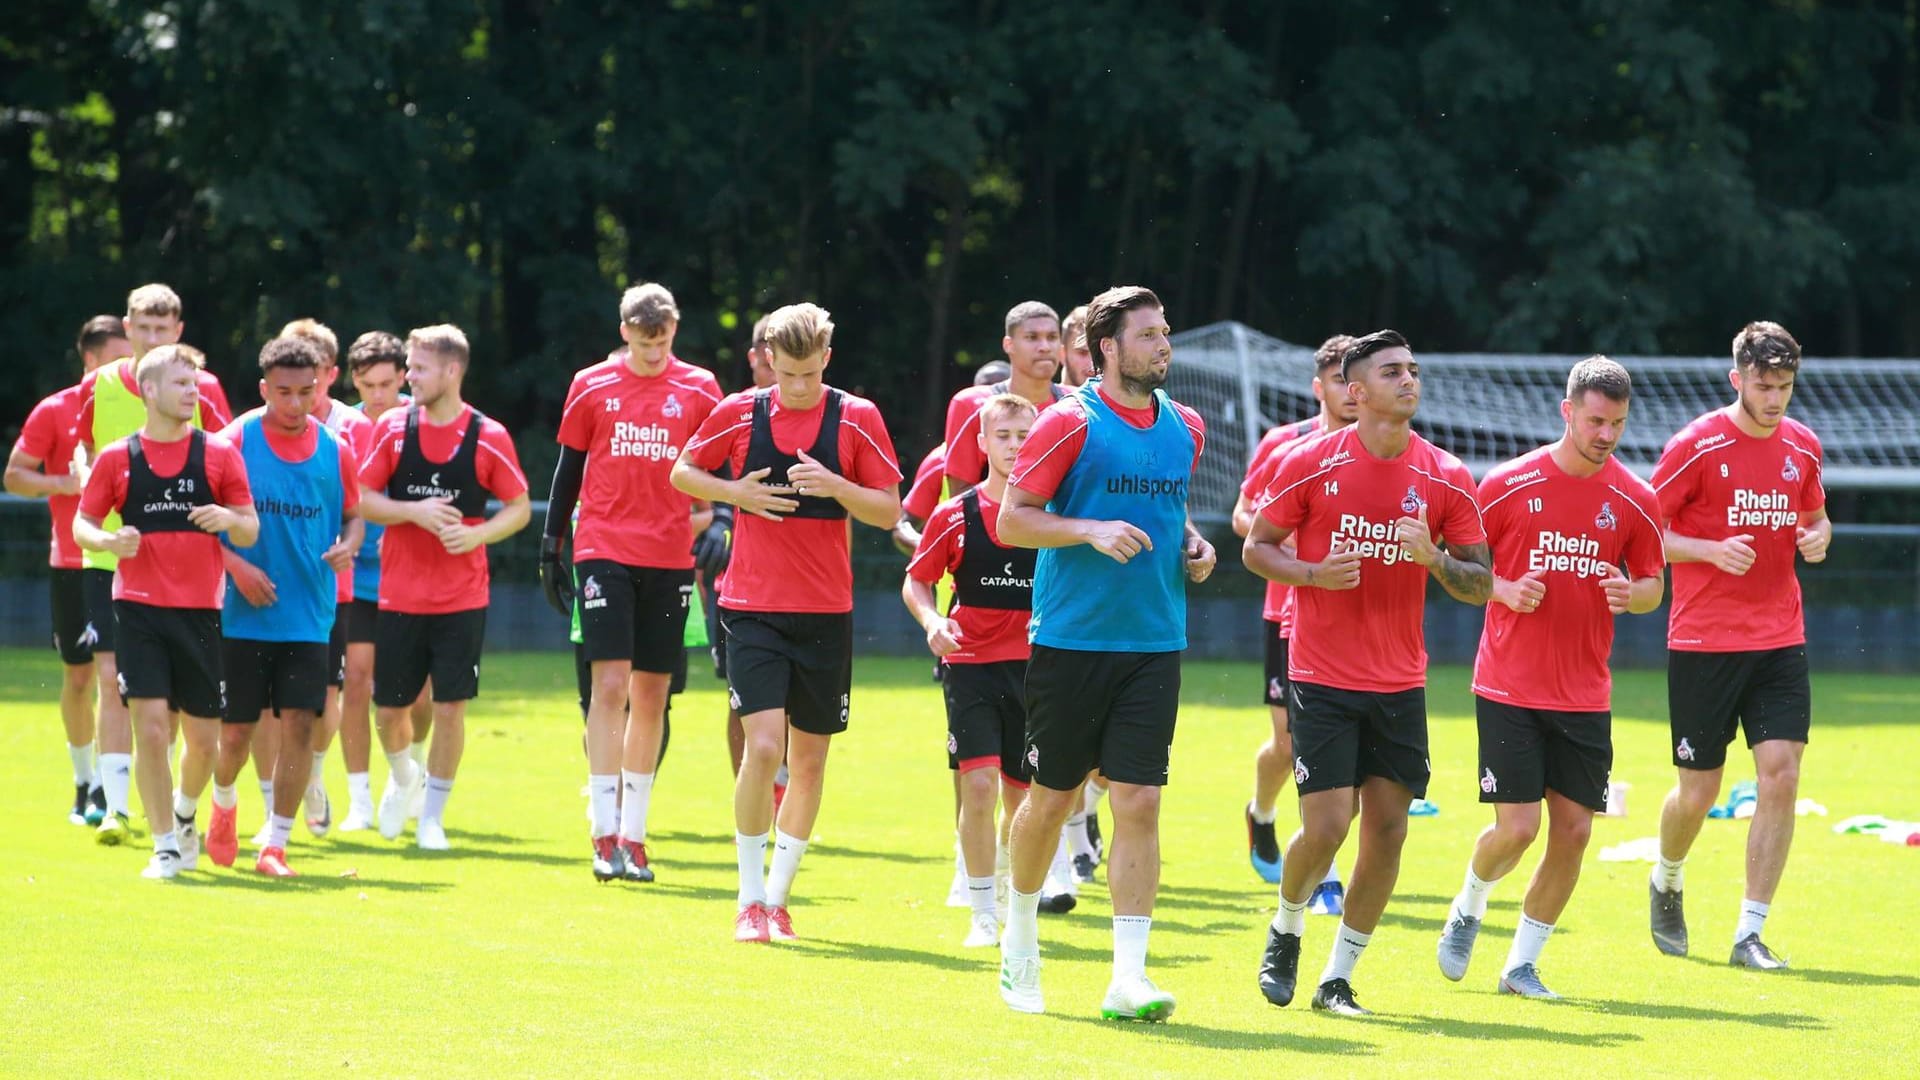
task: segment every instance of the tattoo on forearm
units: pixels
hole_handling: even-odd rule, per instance
[[[1487,602],[1491,595],[1493,582],[1490,548],[1486,543],[1444,550],[1433,565],[1433,575],[1453,597],[1465,602],[1479,604]]]

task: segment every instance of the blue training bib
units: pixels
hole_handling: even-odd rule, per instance
[[[265,608],[254,608],[229,581],[222,616],[224,637],[279,642],[327,642],[336,612],[337,576],[321,555],[339,536],[344,506],[338,438],[323,425],[313,423],[318,432],[314,452],[303,462],[287,462],[274,453],[262,425],[262,416],[257,414],[244,422],[240,446],[261,527],[255,546],[239,552],[240,556],[264,571],[276,586],[277,602]]]

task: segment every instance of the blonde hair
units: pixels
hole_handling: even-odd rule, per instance
[[[1025,398],[1011,393],[1001,393],[988,398],[979,409],[981,432],[985,433],[991,430],[991,420],[1004,416],[1010,417],[1024,416],[1030,419],[1037,417],[1037,408]]]
[[[151,385],[157,385],[168,369],[177,366],[184,366],[196,371],[200,368],[192,354],[198,351],[185,346],[166,345],[153,348],[137,362],[135,373],[137,382],[143,389]]]
[[[451,324],[440,324],[411,330],[407,342],[409,350],[416,349],[433,352],[456,359],[464,366],[470,362],[470,350],[467,337],[461,329]]]
[[[778,308],[766,317],[765,337],[769,345],[792,358],[809,357],[821,352],[830,346],[834,327],[829,312],[812,303],[802,303]]]
[[[680,312],[670,291],[664,286],[657,283],[644,283],[627,289],[621,298],[620,311],[622,321],[644,331],[650,335],[659,333],[670,323],[677,324],[680,320]]]
[[[1086,348],[1085,326],[1088,310],[1087,305],[1081,305],[1072,309],[1062,322],[1062,338],[1068,348]]]
[[[338,339],[335,333],[324,324],[312,318],[303,318],[287,323],[277,336],[301,338],[315,345],[321,353],[322,366],[337,366],[339,353]]]
[[[127,300],[127,316],[180,317],[183,311],[182,302],[178,294],[167,285],[159,283],[149,283],[136,288],[129,293]]]

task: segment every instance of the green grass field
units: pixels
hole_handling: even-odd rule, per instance
[[[1251,666],[1190,664],[1163,821],[1165,865],[1149,971],[1180,999],[1174,1022],[1155,1028],[1099,1022],[1111,946],[1104,884],[1088,886],[1076,913],[1041,917],[1048,1016],[1015,1016],[996,997],[996,952],[960,950],[966,913],[942,906],[951,871],[951,805],[940,700],[921,662],[859,661],[851,732],[837,742],[820,826],[795,890],[796,945],[740,946],[730,940],[735,881],[721,689],[702,675],[681,702],[651,821],[657,885],[595,884],[587,870],[579,731],[568,665],[561,654],[493,657],[447,820],[455,851],[432,855],[364,833],[315,841],[296,828],[291,882],[208,868],[166,885],[139,880],[147,846],[105,849],[63,819],[71,788],[51,691],[57,670],[51,655],[0,653],[0,821],[6,822],[0,1071],[10,1075],[556,1074],[617,1069],[674,1075],[1103,1076],[1310,1074],[1357,1068],[1369,1075],[1913,1075],[1920,942],[1911,931],[1920,885],[1920,851],[1829,831],[1853,812],[1920,818],[1912,767],[1920,678],[1819,677],[1815,727],[1802,787],[1834,816],[1804,819],[1767,936],[1796,966],[1783,976],[1736,971],[1724,965],[1740,895],[1745,823],[1709,822],[1687,870],[1694,959],[1659,957],[1646,934],[1645,865],[1597,862],[1599,847],[1656,832],[1658,804],[1670,784],[1661,676],[1629,674],[1617,689],[1615,778],[1632,783],[1627,819],[1600,819],[1582,883],[1542,963],[1564,1003],[1526,1003],[1492,991],[1532,861],[1497,888],[1475,965],[1462,985],[1445,982],[1434,965],[1434,939],[1485,811],[1477,805],[1471,704],[1460,669],[1436,671],[1430,689],[1436,818],[1413,821],[1398,893],[1355,978],[1374,1019],[1354,1023],[1265,1004],[1253,979],[1274,895],[1247,867],[1241,813],[1265,719]],[[1302,977],[1316,975],[1332,939],[1332,919],[1310,920]],[[242,866],[261,813],[250,773],[242,784]],[[346,788],[336,751],[327,776],[339,808]]]

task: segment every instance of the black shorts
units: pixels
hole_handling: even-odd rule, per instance
[[[1668,690],[1674,766],[1687,769],[1712,770],[1724,767],[1727,749],[1738,729],[1744,728],[1748,748],[1772,739],[1808,743],[1811,711],[1810,671],[1804,644],[1769,650],[1721,653],[1669,651]]]
[[[85,588],[85,570],[52,568],[49,583],[54,648],[66,666],[84,666],[92,663],[99,636],[90,617]]]
[[[671,674],[684,651],[685,626],[694,582],[694,571],[630,566],[610,560],[584,560],[575,565],[583,647],[590,662],[629,660],[637,671]]]
[[[431,676],[433,699],[436,703],[468,701],[478,696],[481,653],[485,634],[486,608],[440,614],[413,614],[380,610],[377,625],[373,701],[378,708],[409,708]]]
[[[1536,709],[1508,704],[1476,695],[1481,803],[1533,803],[1544,799],[1547,789],[1597,812],[1604,810],[1613,755],[1610,711],[1571,711]]]
[[[1407,787],[1415,797],[1425,797],[1430,775],[1425,691],[1423,687],[1390,693],[1361,692],[1296,681],[1290,684],[1292,700],[1288,718],[1293,740],[1295,785],[1300,794],[1360,785],[1366,777],[1382,777]]]
[[[350,602],[337,603],[335,616],[329,638],[327,660],[327,685],[338,688],[344,686],[346,665],[347,625],[350,609]]]
[[[115,653],[117,638],[117,615],[113,592],[114,571],[88,568],[81,570],[86,616],[96,638],[91,650],[95,653]]]
[[[726,626],[730,706],[741,716],[784,708],[794,728],[811,734],[832,735],[845,731],[848,725],[852,644],[852,613],[780,613],[721,610],[720,621]]]
[[[578,701],[584,720],[590,704],[592,687],[591,662],[587,660],[584,646],[575,642],[571,649],[574,660]],[[686,690],[688,674],[687,650],[683,648],[679,655],[679,663],[670,678],[669,696],[680,694]]]
[[[301,710],[317,714],[324,708],[330,659],[330,644],[318,642],[277,642],[231,638],[224,640],[224,661],[229,680],[225,721],[230,724],[253,724],[264,711],[279,717],[283,710]]]
[[[1076,789],[1096,766],[1112,782],[1158,787],[1167,783],[1181,678],[1180,652],[1106,652],[1071,650],[1034,645],[1025,682],[1027,717],[1025,764],[1033,781],[1053,790]]]
[[[355,598],[344,606],[347,644],[372,644],[376,641],[378,614],[378,603],[374,600]]]
[[[169,608],[118,600],[114,604],[120,639],[117,654],[120,693],[123,699],[164,699],[173,710],[204,719],[221,719],[226,711],[220,610]]]
[[[1288,685],[1289,639],[1279,636],[1277,623],[1263,620],[1262,626],[1265,637],[1265,685],[1263,702],[1268,706],[1285,709],[1288,704]]]
[[[1014,660],[988,663],[945,665],[944,694],[948,724],[947,750],[950,769],[966,771],[989,764],[997,765],[1006,777],[1025,784],[1029,778],[1024,759],[1026,723],[1025,687],[1026,661]]]

